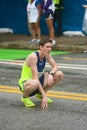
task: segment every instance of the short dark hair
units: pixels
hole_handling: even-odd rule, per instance
[[[52,40],[47,38],[45,39],[46,38],[42,39],[41,39],[39,43],[39,47],[40,45],[43,46],[47,43],[49,42],[52,43]]]

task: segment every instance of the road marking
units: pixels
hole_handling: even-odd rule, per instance
[[[83,70],[87,70],[87,65],[83,65],[75,64],[67,64],[59,63],[58,66],[59,68],[68,69],[66,68],[70,69],[74,69]],[[0,63],[5,64],[11,65],[15,65],[22,66],[23,65],[23,61],[9,60],[11,61],[0,61]],[[47,64],[46,62],[46,67],[51,67],[48,62]]]
[[[67,64],[59,63],[58,66],[59,68],[63,68],[64,70],[64,68],[73,69],[83,70],[87,70],[87,65],[83,65],[75,64]],[[46,66],[49,67],[50,67],[49,63],[46,63]]]
[[[87,60],[87,58],[75,58],[67,57],[63,57],[64,60]]]
[[[83,101],[87,101],[87,94],[83,93],[74,93],[70,92],[56,91],[51,91],[53,90],[47,92],[47,96],[57,98],[65,99],[78,100]],[[0,92],[14,93],[21,94],[23,93],[19,90],[20,89],[15,87],[9,86],[0,86]]]

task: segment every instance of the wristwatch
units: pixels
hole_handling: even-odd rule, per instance
[[[54,76],[54,73],[52,72],[47,73],[50,74],[53,76]]]

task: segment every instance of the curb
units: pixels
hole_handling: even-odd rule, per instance
[[[28,41],[13,41],[9,42],[4,42],[0,43],[0,48],[5,49],[26,49],[33,50],[31,49],[35,50],[39,49],[39,46],[34,44],[29,44]],[[72,51],[76,52],[80,52],[87,51],[87,46],[83,44],[81,44],[75,45],[77,44],[73,45],[69,44],[68,45],[64,44],[65,45],[55,44],[57,45],[53,45],[53,49],[51,50],[56,51],[70,51],[74,52]]]

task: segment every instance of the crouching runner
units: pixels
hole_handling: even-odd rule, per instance
[[[53,58],[50,53],[52,49],[53,43],[52,45],[52,40],[48,39],[42,39],[39,44],[39,50],[35,52],[33,52],[28,56],[24,62],[21,74],[21,76],[18,82],[20,89],[23,93],[23,98],[22,96],[21,100],[24,104],[27,107],[31,107],[35,106],[35,103],[29,98],[32,96],[37,96],[35,97],[39,100],[41,100],[41,106],[43,109],[48,107],[48,103],[52,103],[54,101],[50,98],[48,98],[46,94],[48,90],[52,88],[52,87],[63,79],[64,75],[62,71],[59,71],[57,64]],[[51,71],[47,72],[44,71],[45,67],[46,61],[51,65],[52,69]]]

